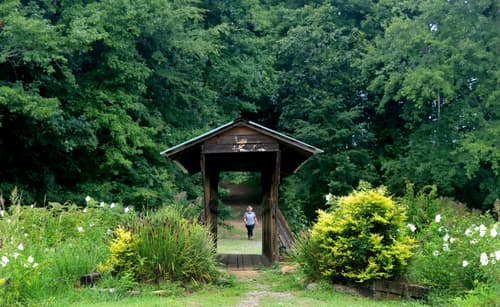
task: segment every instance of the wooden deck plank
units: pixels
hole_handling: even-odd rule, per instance
[[[254,254],[218,254],[217,257],[218,261],[226,267],[226,268],[234,270],[252,270],[258,267],[265,266],[270,266],[271,264],[270,260],[264,255]]]

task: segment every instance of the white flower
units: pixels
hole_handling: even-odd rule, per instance
[[[22,243],[20,243],[17,248],[18,250],[23,251],[24,249],[24,247]]]
[[[34,258],[30,255],[27,260],[29,263],[33,263],[34,262]]]
[[[499,261],[500,261],[500,250],[499,250],[495,252],[495,259]]]
[[[26,233],[24,233],[24,237],[28,237],[28,234]]]
[[[474,239],[470,241],[470,244],[475,245],[478,241],[475,239]]]
[[[443,245],[443,251],[449,251],[450,250],[448,245],[449,244],[445,243]]]
[[[4,217],[5,211],[4,210],[0,210],[0,216],[3,217]]]
[[[450,238],[448,234],[445,234],[444,238],[443,236],[443,241],[445,241],[445,242],[449,240],[449,238]]]
[[[112,230],[111,229],[107,229],[106,232],[108,235],[112,234]]]
[[[409,223],[408,225],[407,223],[407,226],[410,230],[411,232],[415,232],[416,228],[417,227],[413,224]]]
[[[469,261],[463,260],[462,265],[463,267],[467,267],[469,263],[467,262]]]
[[[84,231],[83,227],[79,226],[78,228],[77,226],[77,230],[80,232],[83,232]]]
[[[100,202],[100,206],[103,207],[105,206],[105,203],[104,202]]]
[[[13,255],[14,259],[18,259],[17,258],[20,254],[16,252],[14,252]]]
[[[484,237],[484,236],[486,233],[487,228],[486,228],[484,224],[482,224],[479,226],[480,236],[480,237]]]
[[[32,267],[34,268],[38,266],[39,264],[35,262]]]
[[[452,236],[449,240],[450,243],[454,243],[456,240],[457,239],[453,237]]]
[[[0,264],[3,266],[1,267],[4,267],[8,264],[9,260],[6,256],[2,256]]]
[[[127,213],[129,212],[129,208],[127,206],[125,209],[124,207],[124,212]]]
[[[7,219],[7,223],[11,223],[11,219]]]
[[[115,207],[115,203],[111,203],[110,206],[110,208],[114,208]]]
[[[91,197],[87,195],[85,198],[85,201],[88,202],[91,200]]]
[[[494,227],[490,230],[490,234],[492,238],[495,238],[498,234],[497,230],[496,229],[496,224],[495,227]]]
[[[330,201],[331,197],[332,199],[332,194],[328,193],[330,194],[325,195],[325,197],[326,201]]]
[[[470,236],[472,233],[472,229],[471,231],[468,227],[465,232],[466,237],[467,236]]]
[[[435,222],[438,223],[441,221],[441,215],[439,214],[435,216]]]
[[[438,232],[442,232],[446,230],[445,227],[441,226],[438,228]]]
[[[434,250],[432,254],[432,255],[436,257],[439,256],[439,251],[438,250]]]
[[[488,258],[487,254],[483,252],[480,256],[480,261],[481,265],[485,266],[486,265],[487,265],[489,261]]]
[[[87,209],[85,207],[83,210],[83,213],[87,213]]]

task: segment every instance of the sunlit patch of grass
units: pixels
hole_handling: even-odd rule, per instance
[[[246,229],[243,224],[243,222],[239,222],[235,220],[227,221],[227,226],[225,227],[219,226],[218,231],[217,252],[220,254],[262,254],[262,230],[259,224],[254,231],[254,240],[248,240]]]
[[[220,254],[262,254],[262,241],[258,240],[250,240],[246,239],[226,239],[218,240],[217,244],[218,246],[216,251]]]

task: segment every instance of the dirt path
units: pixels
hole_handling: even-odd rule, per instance
[[[249,242],[246,237],[246,229],[243,222],[243,215],[248,205],[253,207],[259,221],[261,221],[260,192],[247,185],[224,184],[223,187],[229,190],[230,193],[222,200],[224,204],[231,207],[234,218],[224,222],[233,230],[219,230],[218,237],[219,250],[227,245],[231,245],[231,253],[239,254],[250,253],[261,253],[262,241],[262,228],[259,222],[254,231],[255,240]],[[240,281],[247,283],[251,285],[250,289],[245,294],[245,298],[236,305],[238,307],[255,307],[260,306],[263,301],[276,300],[279,305],[295,301],[293,294],[289,292],[280,292],[272,291],[270,285],[257,282],[260,272],[252,269],[247,271],[229,271],[233,275]]]
[[[236,307],[256,307],[260,305],[262,299],[272,298],[281,301],[290,301],[294,298],[292,293],[288,292],[278,292],[270,290],[270,286],[266,284],[257,283],[253,285],[253,289],[246,292],[245,297]],[[251,282],[257,280],[260,273],[257,271],[252,270],[248,271],[231,271],[231,274],[237,277],[239,281],[246,282]]]

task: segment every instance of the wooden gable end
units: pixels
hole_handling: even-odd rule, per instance
[[[216,153],[233,153],[256,152],[274,152],[279,151],[279,144],[276,139],[247,127],[234,127],[225,132],[208,139],[204,142],[202,152],[207,154]]]

